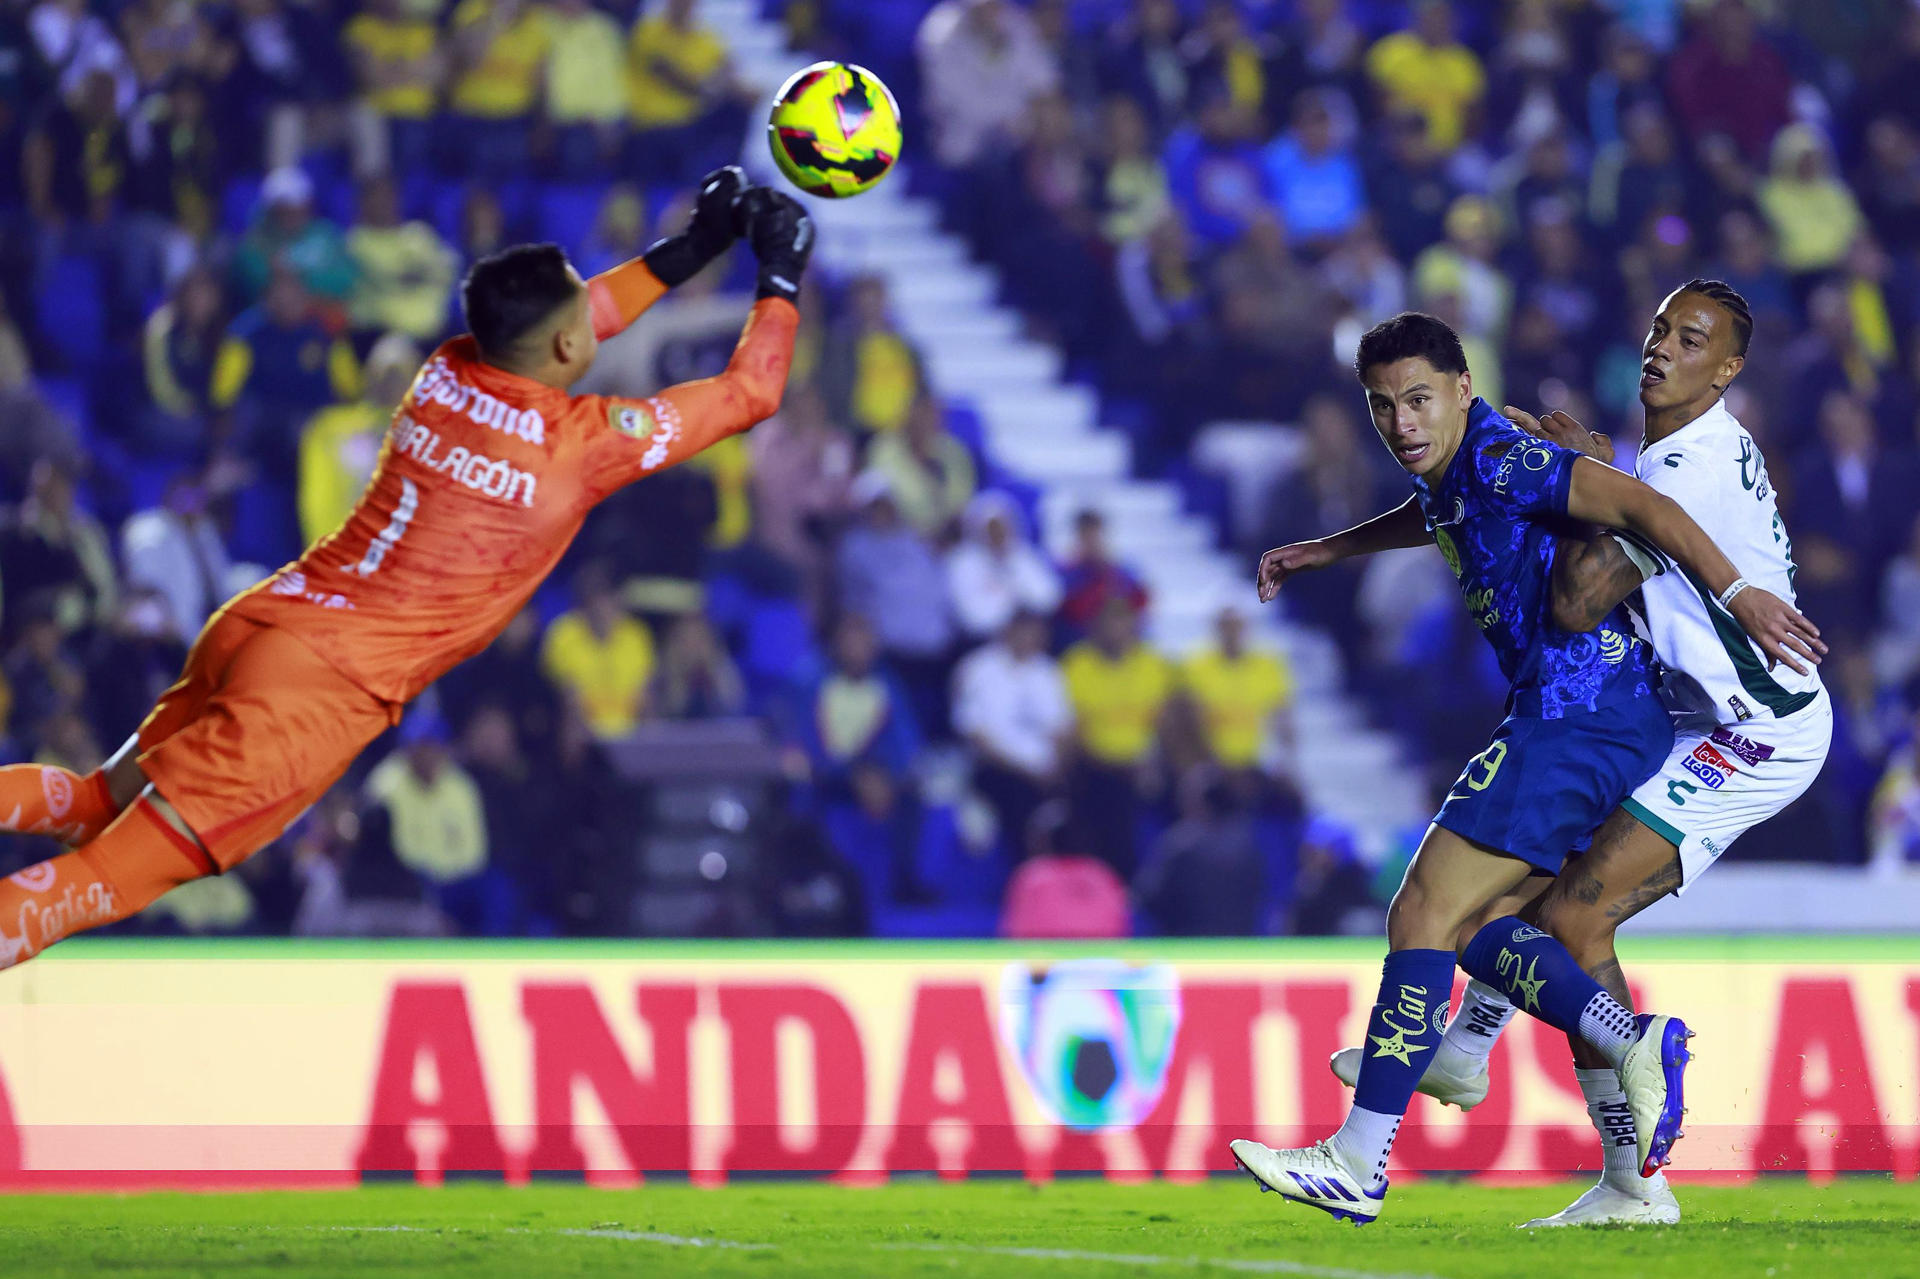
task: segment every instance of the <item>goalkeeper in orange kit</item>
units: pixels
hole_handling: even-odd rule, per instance
[[[468,331],[431,355],[397,408],[369,487],[341,526],[256,587],[232,599],[211,618],[192,647],[182,676],[108,765],[85,777],[32,764],[0,769],[0,830],[55,834],[73,849],[0,880],[0,969],[22,962],[69,935],[132,916],[177,884],[231,869],[277,836],[344,773],[356,756],[440,675],[488,645],[553,569],[595,504],[624,485],[680,461],[774,413],[785,385],[798,317],[794,304],[814,230],[799,204],[726,168],[705,179],[687,229],[622,266],[583,282],[555,245],[520,245],[474,264],[462,286]],[[600,343],[744,236],[759,261],[758,297],[725,373],[638,399],[568,393],[591,366]]]

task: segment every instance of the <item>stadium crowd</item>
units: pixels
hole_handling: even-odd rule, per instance
[[[1135,440],[1140,469],[1204,488],[1190,457],[1197,432],[1219,417],[1299,423],[1306,458],[1264,501],[1265,519],[1221,532],[1244,552],[1341,527],[1401,499],[1405,481],[1371,440],[1342,358],[1365,326],[1411,305],[1462,330],[1481,394],[1633,436],[1639,338],[1660,294],[1696,273],[1727,278],[1752,301],[1757,333],[1733,409],[1763,443],[1793,531],[1803,607],[1824,627],[1840,731],[1822,784],[1742,854],[1902,866],[1920,853],[1920,130],[1920,6],[1771,3],[1118,0],[801,0],[776,6],[799,47],[872,65],[926,136],[911,173]],[[1035,542],[1035,492],[992,458],[969,406],[937,398],[878,278],[809,279],[792,383],[776,420],[608,501],[537,602],[492,649],[446,678],[331,796],[240,872],[177,890],[135,928],[478,935],[627,932],[634,916],[600,889],[636,858],[648,792],[621,769],[622,746],[657,725],[751,717],[767,726],[783,775],[757,927],[799,933],[1005,931],[1013,935],[1373,931],[1399,866],[1364,862],[1351,832],[1301,804],[1286,663],[1248,644],[1245,602],[1224,601],[1204,649],[1166,655],[1140,638],[1151,598],[1088,510],[1062,563]],[[0,751],[88,771],[136,725],[212,609],[340,520],[372,467],[390,412],[426,352],[458,327],[457,278],[479,256],[526,237],[562,242],[585,274],[626,259],[684,219],[693,178],[738,153],[756,99],[694,1],[472,0],[0,0]],[[1444,785],[1495,721],[1503,687],[1437,556],[1406,552],[1289,587],[1287,608],[1341,638],[1354,689]],[[717,370],[738,327],[739,253],[657,307],[639,349],[608,348],[653,386]],[[47,852],[19,839],[0,855],[24,866]]]

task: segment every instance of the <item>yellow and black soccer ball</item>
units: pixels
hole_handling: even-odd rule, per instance
[[[822,61],[799,70],[783,84],[775,98],[768,123],[769,144],[779,170],[799,189],[820,197],[843,198],[868,192],[890,172],[900,155],[902,131],[898,106],[890,90],[871,72],[856,64]]]

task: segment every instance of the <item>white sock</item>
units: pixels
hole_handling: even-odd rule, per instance
[[[1346,1120],[1327,1142],[1353,1175],[1368,1189],[1376,1189],[1384,1181],[1387,1162],[1403,1116],[1376,1112],[1357,1106],[1352,1107]]]
[[[1578,1033],[1582,1039],[1605,1056],[1611,1065],[1617,1069],[1623,1061],[1627,1051],[1638,1038],[1638,1030],[1633,1013],[1603,990],[1595,994],[1580,1016]]]
[[[1469,981],[1465,989],[1459,1011],[1448,1027],[1436,1052],[1435,1063],[1445,1060],[1448,1073],[1470,1076],[1478,1074],[1504,1029],[1516,1013],[1514,1006],[1498,989],[1474,979]]]
[[[1602,1141],[1604,1152],[1603,1181],[1630,1192],[1636,1192],[1653,1180],[1640,1178],[1637,1140],[1632,1115],[1616,1072],[1610,1068],[1575,1069],[1575,1075],[1585,1099],[1589,1117]]]

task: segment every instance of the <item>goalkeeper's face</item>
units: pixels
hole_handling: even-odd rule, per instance
[[[555,328],[552,339],[553,353],[568,375],[566,384],[570,385],[589,371],[597,354],[599,342],[594,328],[587,286],[570,264],[566,270],[576,287],[574,294],[559,310],[554,319]]]
[[[1462,440],[1473,395],[1470,372],[1448,373],[1436,369],[1426,358],[1417,356],[1367,367],[1363,382],[1374,427],[1398,463],[1411,474],[1435,481],[1443,474]]]

